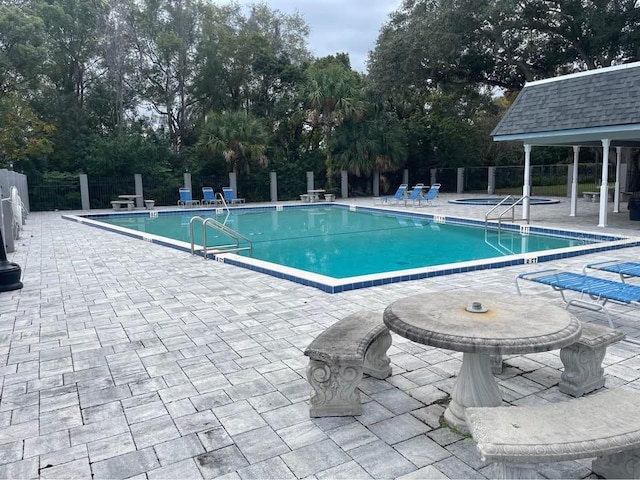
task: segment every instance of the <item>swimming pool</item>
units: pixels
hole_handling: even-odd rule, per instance
[[[504,225],[500,233],[492,229],[484,230],[484,222],[423,214],[411,214],[371,208],[335,204],[323,206],[305,206],[249,207],[233,209],[229,217],[221,210],[207,209],[79,216],[64,216],[70,219],[190,252],[189,235],[189,221],[195,215],[212,216],[249,238],[253,245],[251,257],[236,253],[216,254],[216,259],[316,287],[331,293],[357,288],[471,270],[543,261],[629,245],[630,241],[619,237],[527,227],[521,236],[521,225]],[[207,236],[209,247],[229,241],[223,235],[210,230]],[[195,229],[197,243],[201,242],[199,230]]]

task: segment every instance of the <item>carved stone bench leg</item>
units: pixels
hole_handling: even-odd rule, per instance
[[[516,479],[535,479],[540,478],[537,473],[537,464],[518,464],[496,463],[494,465],[492,478],[501,480]]]
[[[606,345],[594,348],[587,347],[579,343],[575,343],[560,350],[560,358],[565,368],[561,376],[561,380],[559,384],[559,390],[566,394],[578,397],[604,386],[605,382],[602,364],[606,351]]]
[[[630,479],[635,479],[640,478],[640,450],[629,450],[614,454],[597,458],[593,460],[592,465],[593,472],[598,475],[605,478]]]
[[[392,339],[389,331],[385,331],[378,336],[369,346],[365,354],[364,361],[364,366],[363,370],[365,374],[381,379],[387,378],[392,373],[392,369],[390,365],[390,360],[386,353],[392,342]]]
[[[357,388],[363,376],[363,365],[329,365],[323,362],[315,360],[310,360],[307,370],[307,378],[313,389],[310,401],[310,417],[335,416],[349,416],[362,414],[362,409],[360,397],[360,393]]]

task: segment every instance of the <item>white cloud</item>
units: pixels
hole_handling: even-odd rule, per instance
[[[365,72],[368,52],[374,49],[380,28],[388,21],[388,14],[395,10],[400,4],[402,0],[268,0],[264,2],[271,8],[287,14],[300,13],[310,27],[309,48],[314,56],[321,57],[341,52],[349,53],[352,66],[355,70]],[[256,3],[261,3],[253,0],[239,0],[240,5],[250,5]]]

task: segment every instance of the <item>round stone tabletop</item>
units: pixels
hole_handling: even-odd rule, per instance
[[[504,354],[529,353],[558,349],[573,343],[580,337],[581,331],[580,323],[574,316],[564,309],[537,298],[500,293],[476,292],[435,292],[417,295],[398,300],[387,307],[384,313],[384,321],[388,328],[402,336],[418,343],[468,353]]]

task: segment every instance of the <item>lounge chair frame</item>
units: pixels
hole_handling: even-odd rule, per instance
[[[423,195],[424,183],[418,183],[410,190],[408,196],[404,198],[405,207],[409,203],[407,202],[411,201],[415,204],[417,201],[420,206],[420,200]]]
[[[203,195],[202,204],[205,205],[215,206],[222,205],[222,201],[216,197],[216,195],[212,187],[202,187],[202,193]]]
[[[242,204],[246,203],[244,198],[238,198],[235,193],[232,187],[223,187],[223,192],[224,198],[226,202],[231,204],[233,205]]]
[[[430,186],[428,192],[418,198],[418,204],[421,205],[423,201],[426,204],[431,206],[435,205],[435,202],[438,196],[441,185],[440,183],[435,183]]]
[[[194,199],[192,198],[192,194],[190,188],[179,188],[179,194],[180,198],[178,201],[178,206],[184,207],[191,206],[197,206],[201,204],[200,200]]]
[[[608,302],[640,306],[640,286],[591,276],[578,273],[564,271],[556,269],[549,269],[540,271],[520,274],[515,278],[516,293],[521,294],[519,280],[526,280],[550,286],[559,293],[567,309],[571,306],[604,313],[611,328],[615,328],[608,310],[606,306]],[[565,291],[572,291],[580,293],[580,298],[570,299],[565,296]]]
[[[400,184],[394,195],[388,196],[379,197],[378,199],[374,199],[374,203],[383,204],[389,204],[392,202],[398,203],[404,200],[408,188],[408,184],[404,183]]]
[[[628,279],[634,277],[640,277],[640,262],[636,262],[615,260],[610,260],[608,261],[597,262],[588,264],[583,267],[583,273],[587,275],[587,269],[602,271],[618,274],[622,282],[624,282]]]

